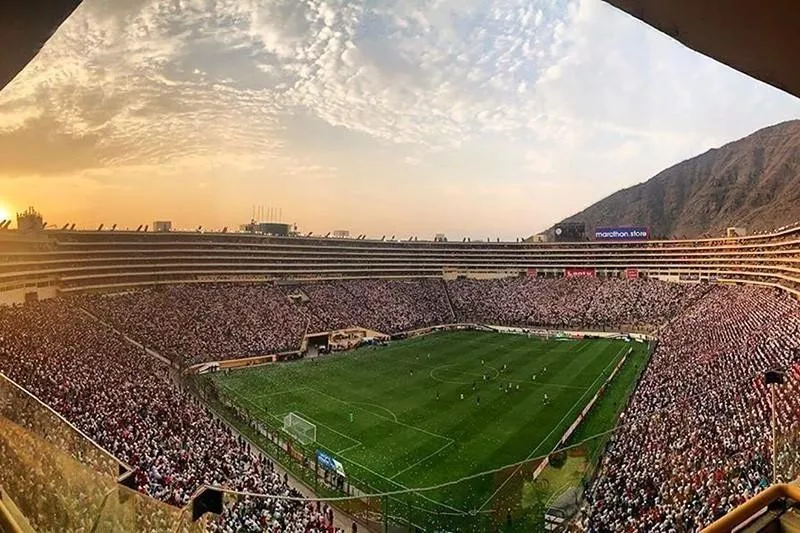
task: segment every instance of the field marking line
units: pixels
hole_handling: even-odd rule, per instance
[[[461,515],[467,514],[464,510],[456,508],[445,503],[433,499],[417,491],[412,487],[406,486],[371,469],[356,461],[346,457],[340,456],[343,460],[392,484],[404,491],[412,493],[425,500],[438,506],[444,507]],[[335,452],[323,445],[320,446],[335,454]]]
[[[605,376],[606,372],[613,364],[617,362],[620,356],[626,348],[624,345],[617,354],[613,357],[609,363],[597,377],[590,387],[586,390],[569,410],[565,414],[562,418],[553,428],[547,436],[541,440],[539,444],[528,455],[494,492],[486,500],[476,511],[481,511],[497,494],[517,473],[520,469],[530,458],[534,456],[539,449],[564,422],[573,410],[578,407],[584,398],[595,386],[598,380]]]
[[[437,366],[433,368],[429,371],[429,377],[435,381],[443,383],[447,383],[461,385],[469,385],[469,382],[458,381],[445,379],[436,376],[435,373],[446,368],[460,365],[462,363],[451,363]],[[487,381],[497,379],[500,375],[500,371],[491,365],[483,365],[488,368],[489,368],[495,372],[495,376],[487,377]],[[462,375],[468,376],[476,378],[482,378],[484,374],[474,374],[466,372],[462,372]]]
[[[413,492],[413,488],[404,485],[375,471],[356,461],[341,455],[341,452],[337,452],[320,442],[315,442],[318,446],[327,450],[351,464],[384,480],[405,491]],[[464,510],[456,508],[447,504],[433,499],[421,493],[414,492],[417,496],[435,505],[441,506],[460,514],[465,514]],[[223,386],[236,397],[251,403],[258,410],[282,423],[280,418],[267,411],[262,407],[256,404],[248,398],[238,395],[228,387],[224,385]],[[301,387],[301,389],[307,389],[328,397],[336,401],[347,404],[347,402],[323,392],[317,390],[311,387]],[[333,430],[336,432],[363,447],[363,443],[353,438]],[[416,428],[400,422],[396,422],[400,425],[404,425],[411,428],[428,433],[420,428]],[[432,434],[430,435],[451,441],[453,440],[439,435]],[[390,421],[392,420],[368,411],[375,416]],[[355,449],[355,445],[348,449]],[[341,451],[348,451],[347,447]],[[327,426],[320,424],[323,428]],[[305,417],[312,420],[311,417]]]
[[[393,475],[390,479],[394,480],[397,477],[406,472],[411,470],[420,464],[438,454],[447,448],[455,443],[455,441],[451,439],[448,443],[416,462],[402,470]]]
[[[396,421],[368,410],[361,408],[359,409],[367,412],[374,416],[410,429],[426,434],[430,436],[444,440],[453,440],[448,437],[442,435],[436,434],[421,428],[407,424],[398,420]],[[310,390],[344,404],[347,405],[356,405],[352,402],[346,401],[324,392],[318,390],[312,387],[305,387]]]
[[[247,395],[254,399],[268,398],[268,397],[281,395],[294,393],[302,390],[306,387],[299,387],[293,389],[275,392],[265,393],[253,395]]]
[[[514,383],[526,384],[537,385],[549,386],[557,388],[570,389],[581,390],[581,391],[589,389],[591,387],[585,387],[547,382],[537,380],[537,381],[518,380],[514,379],[508,379],[509,382]]]
[[[343,437],[354,444],[351,448],[357,447],[355,445],[359,445],[363,446],[363,443],[357,439],[351,437],[315,420],[304,413],[297,411],[288,411],[280,415],[275,415],[256,403],[251,399],[245,396],[240,395],[230,390],[227,386],[223,384],[224,388],[233,393],[235,397],[250,403],[255,409],[283,424],[283,417],[290,412],[296,412],[317,425],[327,429]],[[294,391],[298,391],[308,387],[299,387]]]
[[[300,411],[288,411],[281,415],[281,419],[291,412],[295,413],[308,420],[312,422],[316,425],[327,429],[332,432],[337,434],[358,445],[363,445],[363,443],[357,439],[350,437],[350,436],[340,432],[331,427],[316,420],[304,413]]]
[[[268,411],[254,402],[253,400],[248,397],[237,392],[222,382],[219,382],[220,385],[231,394],[234,398],[238,400],[242,400],[251,404],[256,410],[261,412],[269,417],[274,419],[282,424],[283,420],[274,414]]]
[[[344,448],[338,451],[336,451],[332,452],[336,455],[343,456],[344,453],[360,446],[362,446],[362,444],[354,444],[354,445]]]
[[[382,410],[390,414],[393,418],[395,423],[399,421],[397,415],[391,410],[385,407],[376,404],[365,402],[347,402],[351,405],[364,405],[374,407]]]

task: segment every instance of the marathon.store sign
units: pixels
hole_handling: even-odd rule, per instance
[[[595,228],[595,240],[647,240],[649,237],[649,228],[645,227],[614,227],[610,228]]]

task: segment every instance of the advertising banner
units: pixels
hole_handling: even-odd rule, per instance
[[[318,464],[324,469],[329,471],[334,472],[344,477],[346,475],[342,464],[337,460],[331,457],[325,453],[319,450],[316,451],[317,460]]]
[[[566,267],[565,270],[565,277],[584,276],[593,277],[597,276],[594,268],[578,267]]]
[[[529,277],[536,277],[537,275],[537,269],[535,268],[527,268],[526,275]]]
[[[317,461],[321,467],[327,470],[334,471],[336,469],[334,461],[330,456],[320,450],[316,450]]]
[[[595,229],[595,240],[607,240],[611,241],[626,240],[647,240],[649,237],[649,228],[645,227],[602,227]]]
[[[629,268],[625,269],[625,278],[628,279],[637,279],[639,276],[639,272],[637,268]]]

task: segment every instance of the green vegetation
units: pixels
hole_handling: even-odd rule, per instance
[[[586,436],[611,428],[645,360],[646,345],[613,340],[562,341],[533,339],[523,336],[464,331],[438,334],[394,343],[388,347],[366,347],[354,352],[211,376],[220,393],[271,428],[281,428],[285,414],[293,412],[316,425],[317,442],[305,448],[308,455],[322,449],[343,463],[351,483],[366,492],[401,491],[405,489],[446,485],[432,490],[394,496],[388,503],[390,514],[422,525],[476,530],[489,519],[502,529],[522,531],[532,526],[525,514],[542,507],[531,503],[531,489],[524,486],[538,462],[532,459],[546,455],[603,383],[630,346],[636,351],[616,377],[579,433]],[[581,468],[570,456],[560,477],[571,480]],[[556,491],[560,478],[546,484]],[[546,499],[554,495],[546,490],[540,496]]]

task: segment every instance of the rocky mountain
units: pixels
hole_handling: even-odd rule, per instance
[[[652,237],[698,237],[706,234],[721,235],[728,226],[746,227],[750,232],[771,229],[800,221],[800,119],[764,128],[746,137],[677,164],[661,172],[645,182],[617,192],[564,220],[586,222],[587,234],[593,234],[594,227],[609,226],[648,226]]]

